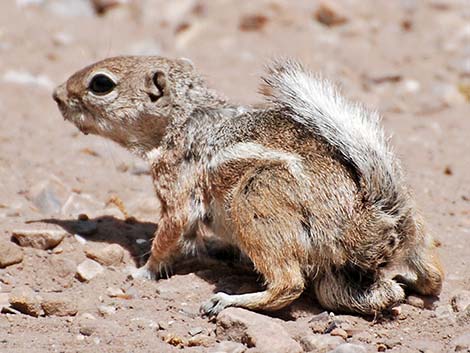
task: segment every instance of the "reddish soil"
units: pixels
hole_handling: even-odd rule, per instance
[[[466,0],[392,1],[357,0],[337,1],[333,11],[342,16],[330,26],[320,23],[314,14],[319,3],[315,1],[262,0],[258,1],[132,1],[107,9],[99,16],[87,0],[2,0],[0,7],[0,238],[9,242],[14,229],[66,229],[70,234],[51,251],[23,247],[24,259],[19,263],[0,270],[0,298],[8,298],[13,290],[26,286],[42,296],[55,292],[73,302],[79,312],[73,316],[39,315],[0,313],[0,352],[204,352],[212,350],[220,339],[215,332],[216,324],[198,315],[199,304],[217,290],[232,292],[252,290],[258,278],[232,265],[185,263],[172,278],[155,282],[129,279],[129,268],[140,264],[149,246],[135,239],[151,239],[159,211],[145,163],[102,137],[81,135],[69,122],[64,122],[51,96],[52,88],[77,70],[99,59],[120,54],[149,54],[190,58],[213,86],[235,101],[248,104],[260,101],[257,90],[264,63],[275,56],[293,56],[341,85],[346,96],[359,100],[383,112],[385,126],[401,159],[430,231],[442,243],[439,250],[447,275],[440,299],[423,309],[403,303],[398,318],[367,318],[345,315],[334,316],[339,326],[352,329],[348,342],[361,344],[371,352],[451,352],[458,348],[455,340],[470,331],[470,320],[451,308],[451,297],[470,287],[470,102],[470,5]],[[307,294],[289,308],[271,315],[295,340],[312,333],[311,317],[323,311]],[[104,267],[104,272],[84,283],[76,278],[76,266],[86,259],[85,250],[91,247],[100,249],[109,244],[119,244],[125,250],[122,263]],[[74,236],[80,224],[78,214],[86,214],[98,225],[95,234],[78,238]],[[134,222],[126,222],[122,211],[108,199],[119,197]],[[124,295],[110,297],[113,288],[122,290]]]

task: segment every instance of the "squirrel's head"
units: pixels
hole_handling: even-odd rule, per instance
[[[197,106],[199,101],[207,100],[211,94],[195,71],[193,65],[187,59],[177,59],[173,60],[152,56],[124,56],[106,59],[91,65],[73,74],[66,82],[55,89],[53,97],[65,119],[75,124],[82,132],[100,135],[111,139],[135,152],[142,154],[160,144],[168,125],[179,119],[183,119]]]

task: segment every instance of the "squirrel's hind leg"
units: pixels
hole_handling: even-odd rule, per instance
[[[429,235],[425,235],[421,241],[408,251],[405,258],[405,263],[408,268],[412,272],[412,276],[396,275],[395,280],[405,285],[410,290],[418,294],[436,296],[440,294],[442,288],[442,284],[444,276],[443,270],[435,248],[435,242]]]
[[[350,276],[342,270],[338,271],[329,271],[316,279],[313,286],[316,297],[318,301],[324,308],[335,311],[346,312],[351,312],[369,315],[374,315],[388,309],[404,300],[405,295],[401,285],[391,279],[385,279],[380,277],[365,279],[357,278],[357,273]]]
[[[297,191],[289,171],[279,164],[254,168],[243,177],[233,192],[233,196],[229,205],[230,217],[234,231],[233,236],[241,251],[249,257],[257,271],[263,275],[266,285],[266,291],[237,295],[229,295],[225,293],[217,293],[208,301],[202,305],[201,310],[204,314],[215,315],[224,308],[230,306],[236,306],[254,310],[277,310],[286,306],[299,297],[304,290],[305,286],[304,272],[302,268],[302,256],[305,256],[305,249],[298,241],[298,236],[302,231],[299,211],[295,209],[295,205],[298,201]]]

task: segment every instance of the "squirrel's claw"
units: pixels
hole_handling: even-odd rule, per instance
[[[213,317],[217,315],[224,309],[232,305],[231,296],[225,293],[219,292],[213,296],[207,301],[202,304],[200,308],[200,311],[203,316],[208,316],[209,318]]]

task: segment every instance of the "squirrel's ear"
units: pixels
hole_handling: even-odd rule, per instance
[[[195,70],[195,66],[194,64],[190,59],[181,57],[183,58],[178,58],[176,61],[181,64],[181,65],[187,69]]]
[[[151,74],[151,76],[147,83],[147,87],[146,91],[151,101],[155,102],[163,96],[168,94],[167,89],[167,80],[166,75],[162,70],[157,70]]]

